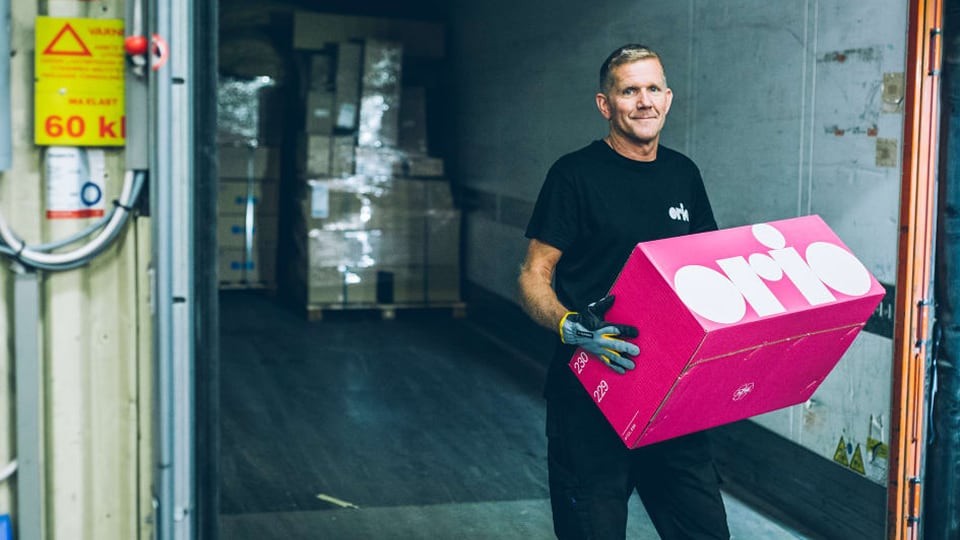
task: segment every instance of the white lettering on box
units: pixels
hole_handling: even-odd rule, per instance
[[[752,227],[753,236],[771,251],[716,260],[722,272],[700,265],[688,265],[681,268],[674,274],[674,288],[681,300],[698,315],[715,322],[725,324],[738,322],[745,316],[748,303],[760,317],[786,312],[785,308],[765,282],[781,281],[785,275],[811,306],[835,302],[836,298],[830,289],[849,296],[861,296],[869,292],[872,282],[869,272],[856,257],[840,246],[826,242],[813,242],[807,247],[804,260],[794,247],[786,247],[786,240],[782,233],[770,224],[759,224]]]
[[[831,288],[841,293],[851,296],[861,296],[869,292],[872,283],[868,272],[859,260],[850,253],[836,245],[823,242],[815,242],[808,246],[806,252],[807,262],[822,282]]]
[[[581,351],[577,357],[574,362],[574,366],[578,375],[581,374],[588,362],[588,356],[585,352]]]
[[[674,288],[683,302],[694,311],[702,316],[715,322],[724,323],[732,323],[741,320],[746,313],[746,306],[743,295],[732,282],[723,275],[708,267],[697,265],[688,265],[679,269],[674,277]]]
[[[609,388],[608,384],[605,380],[601,380],[596,388],[593,393],[594,398],[596,403],[600,403],[606,394]]]

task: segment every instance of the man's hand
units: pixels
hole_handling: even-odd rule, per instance
[[[630,357],[639,354],[639,347],[617,337],[634,338],[639,334],[635,327],[628,325],[613,324],[602,319],[614,302],[614,296],[609,295],[596,302],[589,304],[585,312],[567,312],[561,320],[559,325],[561,341],[566,344],[576,345],[600,358],[618,373],[624,374],[626,370],[632,369],[636,366]]]

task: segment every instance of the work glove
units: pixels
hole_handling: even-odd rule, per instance
[[[562,343],[578,346],[602,360],[618,373],[623,374],[628,370],[634,368],[635,364],[629,357],[639,355],[639,347],[617,337],[630,338],[637,337],[639,331],[634,327],[629,325],[613,324],[602,319],[615,300],[614,295],[608,295],[598,301],[589,304],[584,312],[567,312],[559,323],[560,335]]]

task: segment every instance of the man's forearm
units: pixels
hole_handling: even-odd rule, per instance
[[[559,322],[567,312],[567,308],[560,303],[549,281],[525,269],[521,272],[519,283],[521,304],[525,312],[537,323],[557,334]]]

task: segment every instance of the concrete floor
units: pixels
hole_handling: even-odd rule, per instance
[[[541,379],[532,363],[516,356],[466,320],[453,319],[448,312],[399,312],[396,320],[381,320],[377,313],[344,313],[311,323],[262,294],[234,291],[221,294],[221,512],[222,539],[508,539],[529,540],[553,538],[546,478]],[[770,520],[725,493],[733,539],[787,539],[810,538]],[[628,539],[658,538],[636,496],[632,500]]]
[[[349,508],[315,511],[225,515],[221,519],[222,537],[236,540],[291,539],[388,539],[396,540],[454,538],[458,540],[548,540],[554,538],[548,499],[529,500],[375,508]],[[729,495],[724,495],[733,540],[792,540],[809,538],[765,518]],[[631,499],[627,539],[658,539],[658,537],[636,496]]]

